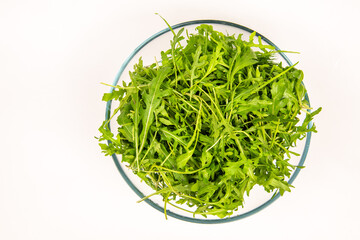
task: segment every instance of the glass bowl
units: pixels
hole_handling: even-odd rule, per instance
[[[216,217],[211,217],[205,218],[200,215],[195,217],[191,214],[168,205],[166,210],[167,215],[178,219],[190,222],[208,224],[231,222],[237,220],[247,217],[260,211],[271,204],[280,197],[280,194],[268,193],[258,186],[256,186],[251,190],[250,197],[245,197],[244,207],[234,211],[233,215],[229,217],[220,219]],[[138,61],[141,56],[145,66],[154,62],[154,57],[161,60],[160,53],[170,48],[170,41],[173,35],[168,27],[148,38],[135,49],[125,61],[122,65],[112,85],[116,86],[119,81],[129,82],[130,80],[128,73]],[[232,35],[243,34],[242,39],[247,40],[252,32],[254,31],[241,25],[235,23],[217,20],[197,20],[180,23],[171,27],[175,31],[184,28],[190,33],[194,32],[196,27],[202,24],[209,24],[213,26],[215,30]],[[145,183],[121,162],[121,156],[112,155],[113,160],[117,168],[124,179],[134,192],[138,195],[140,199],[154,192],[154,190]],[[292,156],[290,163],[298,166],[292,173],[287,183],[292,184],[299,173],[301,168],[304,164],[309,148],[311,136],[311,132],[308,132],[305,140],[298,142],[297,147],[291,150],[302,154],[298,157]],[[154,196],[144,201],[148,204],[159,211],[164,212],[162,196]],[[279,52],[276,57],[277,62],[281,61],[284,66],[292,66],[291,62],[284,52]],[[255,36],[260,36],[263,42],[273,46],[279,51],[281,50],[268,39],[257,32]],[[108,101],[106,107],[106,120],[110,118],[112,101]],[[116,121],[111,121],[109,126],[116,130]],[[305,98],[310,104],[308,95],[306,93]],[[308,128],[312,127],[312,123],[309,123]],[[111,93],[115,88],[110,88]]]

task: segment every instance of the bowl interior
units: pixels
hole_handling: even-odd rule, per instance
[[[186,221],[201,223],[216,223],[232,221],[246,217],[259,211],[278,199],[280,194],[268,193],[260,186],[255,186],[251,191],[249,197],[245,197],[244,207],[237,210],[231,217],[222,219],[215,217],[211,217],[205,218],[200,215],[193,216],[193,214],[179,209],[168,204],[167,207],[167,215]],[[127,82],[131,81],[128,72],[133,70],[133,66],[137,63],[141,56],[145,66],[153,63],[161,59],[160,55],[161,51],[165,51],[170,48],[170,41],[173,37],[172,32],[167,28],[155,34],[138,46],[122,65],[112,85],[121,85],[122,81]],[[214,20],[200,20],[182,23],[172,26],[176,33],[181,27],[185,27],[184,37],[187,31],[190,34],[195,32],[195,28],[201,24],[211,24],[215,30],[232,35],[242,34],[242,40],[248,40],[250,35],[254,31],[243,26],[229,22]],[[113,159],[121,175],[138,196],[142,198],[154,192],[154,190],[145,183],[141,181],[139,177],[132,173],[130,169],[126,167],[126,164],[121,163],[121,156],[113,155]],[[299,166],[303,166],[310,143],[311,133],[309,132],[304,140],[297,143],[297,147],[291,150],[300,154],[300,157],[292,156],[290,163]],[[161,196],[154,196],[144,201],[160,211],[164,213],[163,205],[164,203]],[[285,54],[282,52],[276,55],[276,62],[282,62],[284,67],[293,65]],[[294,181],[301,168],[296,168],[288,180],[290,184]],[[278,47],[265,37],[257,33],[257,36],[261,36],[262,42],[274,46],[280,51]],[[106,117],[108,119],[111,111],[112,103],[110,100],[107,104]],[[114,120],[110,122],[110,129],[117,129],[116,121]],[[182,205],[180,207],[187,209],[191,211],[192,209]],[[309,101],[307,94],[305,98]],[[109,92],[113,91],[112,87]]]

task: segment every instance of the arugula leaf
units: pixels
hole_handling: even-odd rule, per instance
[[[140,135],[140,140],[141,144],[140,145],[139,154],[140,154],[145,144],[148,131],[154,119],[154,111],[160,104],[159,91],[161,84],[164,80],[171,70],[170,68],[166,68],[164,67],[159,70],[156,77],[153,79],[149,87],[149,93],[143,93],[143,98],[146,105],[146,107],[142,120],[143,127],[142,131]]]
[[[180,168],[180,169],[185,167],[187,163],[191,158],[194,152],[194,148],[193,150],[187,152],[177,157],[176,160],[178,168]]]

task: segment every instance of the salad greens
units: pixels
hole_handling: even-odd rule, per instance
[[[165,207],[170,204],[179,208],[183,203],[193,208],[193,214],[212,215],[222,218],[232,215],[238,208],[243,206],[245,194],[249,195],[252,188],[256,185],[260,185],[268,192],[290,192],[292,186],[286,180],[297,166],[288,163],[291,155],[299,155],[289,150],[300,140],[304,138],[307,132],[316,132],[315,125],[306,128],[314,116],[320,112],[321,108],[311,113],[305,98],[306,90],[302,82],[304,76],[302,71],[293,66],[285,67],[274,61],[275,47],[268,45],[263,45],[259,36],[258,43],[254,43],[255,33],[251,34],[249,41],[242,40],[241,36],[227,35],[214,30],[211,25],[199,25],[194,34],[186,33],[187,39],[183,36],[184,28],[175,33],[168,50],[161,52],[161,61],[145,67],[141,58],[130,73],[131,82],[115,88],[113,92],[104,94],[103,101],[115,101],[119,103],[109,120],[104,121],[99,130],[101,134],[99,138],[101,148],[105,155],[121,154],[123,162],[128,163],[128,167],[147,184],[153,188],[155,192],[146,198],[156,195],[162,195]],[[119,127],[114,134],[109,130],[109,121],[115,118]],[[301,124],[298,116],[302,110],[306,116]]]

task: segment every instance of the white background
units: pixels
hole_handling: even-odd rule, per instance
[[[0,234],[0,239],[8,240],[79,239],[259,239],[360,239],[359,179],[360,159],[359,148],[360,124],[359,105],[360,88],[359,67],[359,39],[360,5],[358,0],[328,1],[231,1],[227,0],[217,1],[206,0],[150,1],[26,1],[0,0]],[[102,156],[96,142],[97,129],[104,118],[105,103],[101,101],[102,94],[109,90],[99,82],[111,83],[123,61],[142,41],[166,26],[154,12],[159,12],[172,24],[195,19],[220,19],[234,22],[251,28],[266,36],[282,49],[302,52],[290,57],[293,62],[300,61],[298,67],[305,71],[305,81],[313,107],[323,106],[323,110],[315,122],[319,132],[313,136],[306,166],[294,183],[295,189],[264,210],[250,217],[231,223],[216,225],[203,225],[184,222],[171,218],[167,222],[162,214],[145,203],[137,204],[138,198],[121,177],[110,158]]]

